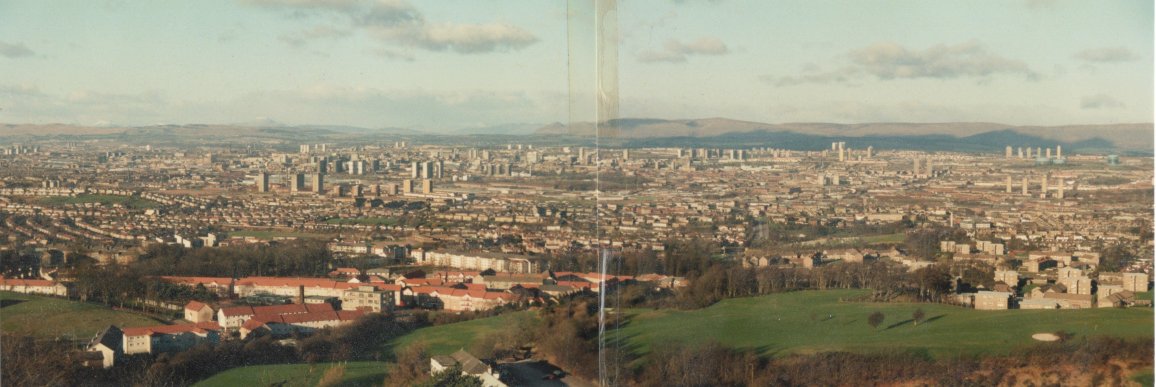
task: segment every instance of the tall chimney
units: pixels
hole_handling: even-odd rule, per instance
[[[303,285],[299,285],[296,300],[295,298],[295,303],[300,304],[304,304],[305,302],[305,286]]]

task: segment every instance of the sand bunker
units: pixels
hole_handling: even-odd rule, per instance
[[[1032,335],[1032,338],[1039,341],[1056,341],[1060,339],[1059,336],[1052,333],[1038,333]]]

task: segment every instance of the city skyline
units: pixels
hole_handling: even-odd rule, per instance
[[[279,122],[292,125],[319,124],[410,128],[431,132],[512,124],[536,125],[568,121],[568,89],[566,3],[453,2],[253,0],[208,2],[189,5],[114,2],[41,3],[16,1],[0,6],[0,14],[11,15],[0,27],[0,72],[11,75],[0,84],[0,123],[101,125],[208,124]],[[621,116],[671,119],[717,117],[764,122],[997,122],[1012,125],[1108,124],[1152,121],[1153,5],[1142,1],[1099,4],[1065,1],[918,3],[898,1],[842,2],[647,1],[618,3]]]

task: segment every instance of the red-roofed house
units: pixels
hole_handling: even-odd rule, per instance
[[[194,300],[189,302],[184,309],[184,319],[193,323],[206,322],[212,321],[214,313],[212,307],[206,304]]]
[[[161,276],[160,278],[165,281],[171,283],[188,287],[195,288],[198,284],[220,296],[226,296],[230,295],[231,289],[230,287],[234,282],[232,278],[224,277],[197,277],[175,276]]]
[[[327,303],[319,303],[317,304],[292,304],[265,306],[238,306],[222,308],[218,311],[218,321],[225,330],[230,332],[241,327],[248,320],[257,315],[281,315],[300,314],[322,312],[330,312],[334,311],[333,306]]]
[[[299,287],[304,287],[305,296],[340,297],[345,290],[356,288],[359,284],[333,280],[326,278],[294,278],[272,277],[247,277],[238,280],[234,292],[241,297],[263,294],[297,297]]]
[[[254,332],[263,330],[275,336],[284,336],[292,334],[293,332],[310,333],[323,328],[344,325],[349,323],[364,315],[362,311],[335,311],[331,310],[298,314],[284,314],[280,315],[270,314],[256,315],[246,321],[240,328],[240,333],[242,340]]]
[[[510,293],[481,290],[460,289],[445,287],[417,287],[404,289],[404,294],[418,306],[431,309],[443,309],[447,311],[469,311],[488,310],[516,300],[517,296]]]
[[[69,295],[69,288],[61,283],[47,280],[29,279],[10,279],[0,277],[0,290],[29,294],[39,294],[52,295],[66,297]]]
[[[125,354],[170,352],[183,351],[203,342],[214,343],[219,342],[219,333],[221,326],[214,322],[203,322],[190,324],[172,325],[164,325],[130,328],[123,328],[123,350]]]

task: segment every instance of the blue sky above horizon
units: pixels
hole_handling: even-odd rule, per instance
[[[199,2],[43,1],[0,1],[0,122],[136,125],[275,121],[287,124],[327,124],[440,130],[524,123],[567,122],[568,116],[567,2],[472,0],[427,1],[291,0],[211,0]],[[763,122],[997,122],[1015,125],[1051,125],[1149,122],[1153,121],[1153,3],[1149,1],[855,1],[621,0],[618,5],[621,117],[676,118],[722,117]]]

